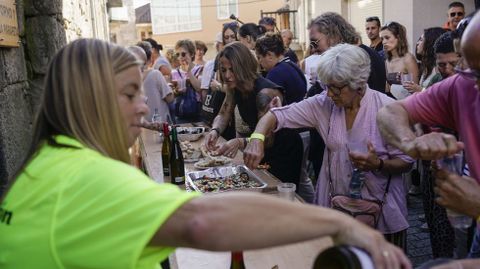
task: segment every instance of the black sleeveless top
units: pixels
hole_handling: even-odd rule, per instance
[[[258,112],[256,104],[256,96],[262,89],[266,88],[270,88],[277,89],[284,93],[284,89],[280,86],[265,78],[259,76],[254,82],[254,89],[246,98],[242,97],[242,94],[237,90],[234,91],[234,98],[235,102],[238,107],[241,116],[244,122],[248,124],[251,131],[255,130],[256,125],[258,122]]]

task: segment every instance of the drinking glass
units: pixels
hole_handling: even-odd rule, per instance
[[[291,201],[294,201],[295,197],[295,195],[296,185],[293,183],[281,183],[277,185],[277,187],[278,193],[281,198]]]
[[[402,84],[405,82],[409,82],[413,81],[413,75],[409,73],[402,73],[401,76],[401,80]]]
[[[437,164],[440,169],[443,169],[449,172],[457,175],[462,176],[463,168],[463,155],[461,152],[451,156],[447,157],[437,160]],[[461,228],[465,229],[470,227],[472,223],[472,219],[468,216],[462,214],[446,208],[447,216],[453,228]]]
[[[349,141],[347,144],[347,149],[350,151],[348,152],[359,154],[367,154],[368,152],[368,147],[366,141],[362,140],[352,140],[354,141]]]

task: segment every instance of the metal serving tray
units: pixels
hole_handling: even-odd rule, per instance
[[[247,173],[250,180],[256,181],[260,185],[259,187],[239,188],[219,191],[211,192],[203,192],[206,193],[218,193],[232,191],[249,191],[262,192],[267,186],[267,184],[244,165],[239,165],[235,166],[231,166],[215,167],[200,171],[191,172],[187,173],[186,179],[186,183],[187,187],[197,192],[202,192],[195,183],[196,180],[200,179],[204,176],[223,179],[234,174]]]

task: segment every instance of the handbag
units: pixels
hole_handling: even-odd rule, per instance
[[[210,87],[209,87],[201,108],[201,114],[202,120],[211,125],[219,112],[223,104],[226,94],[223,92],[219,90],[214,90]],[[210,81],[214,78],[215,74],[215,70],[210,77]]]
[[[175,98],[175,112],[178,117],[185,118],[192,118],[198,116],[199,106],[195,91],[190,83],[186,83],[186,89],[185,93],[181,94]],[[178,68],[177,71],[182,79],[181,71]]]
[[[327,145],[327,154],[328,176],[329,181],[330,197],[330,204],[332,209],[338,210],[351,216],[357,220],[373,228],[377,228],[379,220],[382,214],[383,206],[386,200],[386,196],[388,192],[391,180],[391,175],[389,175],[385,191],[381,200],[359,199],[353,198],[346,195],[340,194],[336,194],[334,190],[331,174],[330,167],[330,152]],[[327,133],[328,135],[330,131],[330,125]],[[332,109],[333,112],[333,106]]]
[[[212,125],[213,121],[218,114],[223,104],[226,95],[224,92],[217,90],[213,90],[209,88],[204,101],[202,105],[202,109],[201,113],[202,119],[207,123]]]

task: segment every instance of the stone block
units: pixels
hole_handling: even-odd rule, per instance
[[[49,62],[58,50],[66,44],[65,30],[59,21],[55,17],[47,16],[38,16],[36,17],[27,18],[25,30],[27,42],[27,50],[33,72],[37,74],[45,74]]]
[[[25,0],[24,3],[25,9],[25,13],[27,17],[39,15],[49,15],[60,14],[62,13],[63,1],[61,0],[47,0],[49,1],[41,0]]]
[[[7,85],[6,78],[6,73],[4,70],[4,59],[3,50],[6,48],[0,48],[0,83],[0,90],[1,92],[6,85]]]
[[[3,48],[0,50],[0,54],[2,54],[3,60],[3,66],[4,80],[6,84],[13,84],[26,81],[27,79],[27,72],[25,62],[24,49],[23,45],[19,45],[21,46],[17,48]]]
[[[44,77],[45,76],[40,76],[34,79],[30,80],[29,79],[28,99],[31,109],[33,115],[35,115],[37,111],[40,104],[42,93],[43,95]]]
[[[24,32],[25,28],[24,29],[25,21],[25,16],[24,5],[23,1],[17,0],[16,3],[17,4],[16,6],[18,25],[19,36],[24,36]]]
[[[0,151],[3,155],[0,160],[4,160],[5,164],[0,166],[4,166],[6,169],[7,175],[10,175],[21,163],[28,149],[31,138],[32,126],[32,122],[33,118],[30,111],[30,108],[25,94],[28,83],[18,83],[5,87],[0,93],[0,147],[2,148]]]

